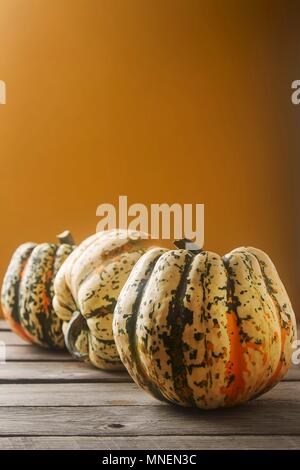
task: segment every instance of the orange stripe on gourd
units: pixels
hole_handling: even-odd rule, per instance
[[[159,258],[156,265],[147,278],[147,286],[143,292],[141,303],[136,307],[136,287],[145,277],[146,254],[132,271],[129,284],[122,290],[115,310],[114,335],[120,356],[136,382],[152,393],[148,382],[153,383],[167,400],[206,409],[239,404],[259,395],[281,378],[290,364],[291,344],[294,336],[293,313],[286,292],[280,291],[279,306],[287,301],[288,307],[284,313],[276,311],[269,298],[259,265],[247,248],[240,248],[228,254],[220,261],[220,256],[203,251],[195,256],[188,271],[182,262],[188,252],[183,250],[167,252]],[[135,355],[130,354],[126,345],[129,335],[129,323],[131,336],[140,338],[135,345]],[[184,296],[174,297],[179,281],[179,272],[186,276],[185,282],[180,281],[185,290]],[[176,319],[182,315],[181,322],[186,322],[184,329],[176,329]],[[278,275],[274,272],[274,286],[280,282]],[[186,368],[186,381],[179,382]],[[172,308],[168,315],[168,304],[172,301]],[[131,322],[131,316],[137,316],[137,322]],[[143,368],[139,371],[138,360],[142,362]],[[280,329],[278,321],[278,312],[281,318]],[[160,338],[166,338],[163,345]],[[174,368],[180,372],[174,375]],[[177,335],[176,340],[172,340],[172,336]]]

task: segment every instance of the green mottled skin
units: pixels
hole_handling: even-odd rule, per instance
[[[169,251],[156,248],[149,251],[142,256],[132,271],[119,296],[114,315],[113,330],[118,352],[122,361],[133,378],[140,386],[158,398],[185,406],[195,406],[206,409],[239,404],[257,396],[274,386],[286,374],[291,362],[292,344],[296,336],[295,316],[289,298],[273,264],[266,254],[254,248],[241,248],[234,250],[222,258],[214,253],[203,251],[194,255],[183,249]]]
[[[150,246],[149,241],[140,237],[142,233],[132,231],[131,237],[122,230],[111,230],[113,231],[100,232],[90,237],[79,245],[59,271],[55,281],[55,295],[53,304],[59,318],[65,322],[64,330],[68,349],[77,359],[88,360],[98,368],[115,370],[123,368],[115,344],[112,331],[113,314],[119,294],[131,271],[138,260]],[[84,323],[70,322],[78,311],[84,319]]]
[[[20,246],[14,254],[5,275],[2,288],[1,297],[2,309],[6,318],[15,332],[23,338],[41,346],[56,349],[64,348],[64,339],[62,331],[62,323],[56,314],[52,305],[54,277],[62,264],[72,251],[74,246],[66,244],[59,245],[44,243],[40,244],[27,243]]]

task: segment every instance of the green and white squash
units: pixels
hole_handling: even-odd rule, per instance
[[[169,250],[156,248],[149,251],[137,262],[119,296],[114,315],[113,330],[117,349],[122,361],[137,384],[157,398],[185,406],[193,406],[207,409],[240,404],[267,391],[283,378],[291,364],[292,347],[296,334],[295,316],[286,291],[270,258],[262,250],[241,247],[234,250],[222,257],[209,251],[190,252],[184,249]]]
[[[112,331],[112,318],[118,296],[132,269],[138,260],[151,245],[147,235],[137,231],[116,229],[97,233],[83,241],[74,251],[61,268],[56,277],[54,286],[55,292],[53,303],[56,313],[64,323],[65,342],[68,349],[75,358],[90,362],[98,368],[115,370],[123,368],[116,349]]]
[[[5,318],[14,332],[25,340],[41,346],[56,349],[64,349],[64,339],[62,329],[62,322],[55,313],[52,304],[54,278],[60,267],[72,251],[74,247],[74,242],[71,233],[67,231],[58,236],[59,244],[47,243],[38,244],[34,243],[24,243],[17,248],[12,258],[4,278],[1,295],[2,310]]]

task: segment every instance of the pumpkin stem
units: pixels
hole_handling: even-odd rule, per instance
[[[66,244],[75,245],[75,242],[71,233],[69,230],[65,230],[65,231],[57,235],[58,241],[59,239],[60,244]]]
[[[79,360],[85,361],[89,359],[88,350],[84,352],[78,350],[76,342],[78,338],[82,333],[87,336],[88,334],[88,327],[85,319],[79,311],[75,311],[67,327],[65,334],[65,339],[66,347],[73,357]],[[88,349],[88,341],[86,345]]]
[[[184,238],[182,239],[172,241],[176,248],[181,249],[185,249],[195,255],[199,254],[203,249],[199,247],[199,245],[188,239]]]

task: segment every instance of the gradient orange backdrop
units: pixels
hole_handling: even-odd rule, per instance
[[[291,81],[300,79],[298,2],[159,0],[0,0],[0,78],[7,83],[7,104],[0,107],[0,140],[1,248],[0,271],[1,280],[14,248],[23,241],[53,241],[57,232],[69,227],[78,241],[96,230],[96,207],[103,202],[116,203],[120,194],[128,195],[129,203],[205,203],[205,248],[222,253],[243,244],[260,247],[269,253],[277,266],[295,306],[296,312],[300,312],[298,270],[300,260],[299,237],[299,202],[298,175],[300,109],[291,104]]]

